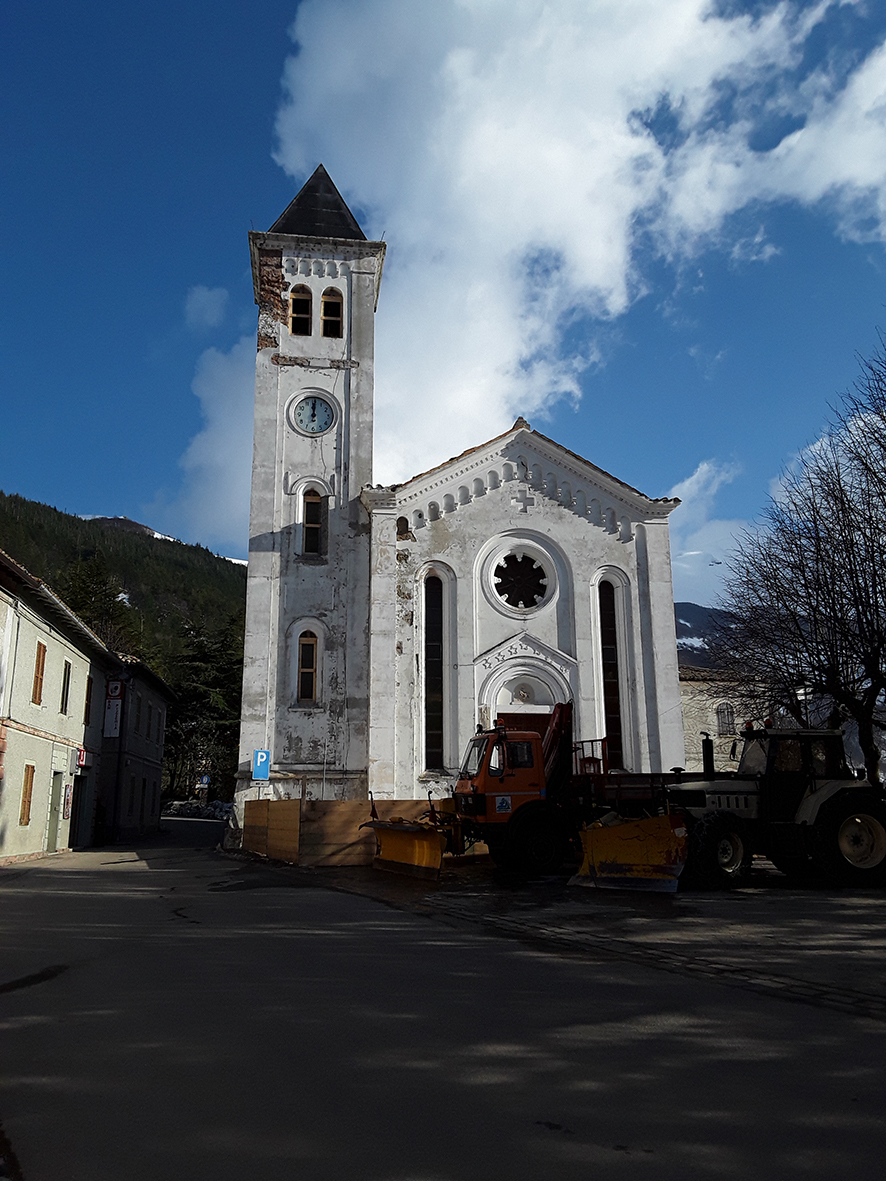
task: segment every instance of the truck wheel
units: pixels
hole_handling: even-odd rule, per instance
[[[507,849],[504,832],[495,832],[494,834],[490,833],[485,833],[483,839],[487,846],[491,860],[497,867],[506,869],[510,867],[507,856]]]
[[[533,876],[555,873],[560,868],[566,851],[566,839],[559,818],[547,811],[533,809],[524,814],[515,816],[508,828],[505,845],[505,864],[515,871]]]
[[[750,871],[752,851],[745,828],[739,819],[728,814],[711,813],[693,822],[690,832],[689,854],[683,876],[689,884],[708,889],[729,889],[744,884]]]
[[[813,862],[825,877],[839,884],[854,886],[879,886],[886,883],[886,806],[875,796],[864,793],[844,793],[823,805],[813,830]]]

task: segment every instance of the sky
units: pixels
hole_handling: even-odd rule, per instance
[[[715,603],[735,534],[756,520],[778,475],[820,432],[886,324],[886,6],[879,2],[745,3],[740,0],[284,0],[182,0],[125,7],[102,0],[76,5],[47,2],[7,8],[2,34],[3,154],[0,351],[0,488],[82,515],[125,515],[233,558],[247,555],[255,323],[246,232],[267,229],[322,161],[369,237],[389,244],[377,317],[375,482],[397,482],[508,429],[521,413],[537,429],[652,497],[680,496],[671,524],[675,598]]]

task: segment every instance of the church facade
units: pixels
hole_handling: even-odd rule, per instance
[[[269,232],[249,234],[259,318],[239,797],[343,799],[378,797],[416,798],[449,789],[469,736],[501,715],[519,715],[536,728],[557,701],[573,702],[577,738],[607,737],[611,765],[645,772],[683,764],[683,743],[667,518],[679,501],[647,497],[518,420],[511,430],[397,486],[372,485],[374,321],[386,245],[367,240],[321,165]],[[270,751],[270,784],[255,783],[250,771],[255,750]]]

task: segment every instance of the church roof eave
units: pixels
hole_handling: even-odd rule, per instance
[[[658,515],[669,515],[681,502],[676,498],[650,498],[640,491],[579,455],[530,427],[529,423],[520,416],[510,430],[483,443],[469,449],[424,472],[417,474],[401,484],[392,486],[399,498],[405,491],[425,480],[461,463],[487,449],[501,446],[525,433],[537,445],[542,443],[542,450],[550,450],[559,455],[567,456],[587,470],[589,478],[602,485],[621,497],[630,499],[639,511],[648,510]]]

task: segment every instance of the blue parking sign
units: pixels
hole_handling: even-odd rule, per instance
[[[270,754],[269,750],[254,750],[252,778],[255,780],[269,780],[270,762]]]

